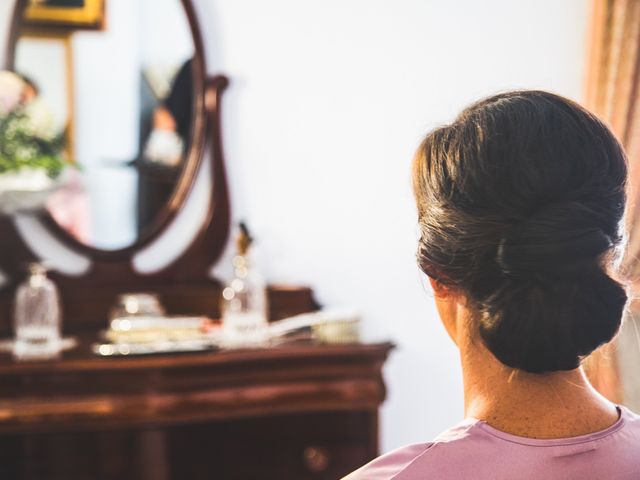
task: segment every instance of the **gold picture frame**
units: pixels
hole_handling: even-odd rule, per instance
[[[29,0],[24,16],[25,25],[36,27],[50,27],[70,29],[101,29],[104,27],[105,15],[105,0],[79,0],[75,2],[67,0]]]

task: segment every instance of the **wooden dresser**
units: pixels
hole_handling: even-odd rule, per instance
[[[325,346],[303,343],[258,350],[162,355],[143,357],[100,358],[89,352],[90,339],[83,339],[79,348],[67,352],[60,360],[39,363],[16,363],[7,355],[0,357],[0,478],[17,480],[152,479],[279,479],[337,479],[378,455],[378,408],[386,396],[381,370],[392,345],[388,344]]]

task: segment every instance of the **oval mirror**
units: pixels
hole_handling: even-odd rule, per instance
[[[188,193],[200,156],[202,133],[195,131],[202,128],[204,71],[201,47],[191,5],[185,0],[23,0],[22,20],[14,33],[13,68],[27,82],[26,101],[37,105],[42,129],[49,129],[51,135],[63,134],[65,155],[73,166],[64,173],[61,187],[48,200],[47,209],[54,222],[76,242],[93,249],[113,251],[131,249],[153,238],[177,211]]]

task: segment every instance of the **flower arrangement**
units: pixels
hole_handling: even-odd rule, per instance
[[[62,172],[69,163],[64,157],[65,139],[64,131],[56,126],[55,119],[51,111],[37,95],[36,88],[14,72],[2,71],[0,75],[0,212],[11,213],[18,210],[27,210],[41,207],[50,193],[57,187]]]

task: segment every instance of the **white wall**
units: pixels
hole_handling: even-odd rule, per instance
[[[185,61],[193,55],[193,41],[187,18],[181,4],[180,0],[136,0],[138,31],[138,38],[142,68],[161,65],[179,69]]]
[[[313,0],[194,0],[201,16],[210,71],[227,73],[233,82],[224,102],[225,141],[235,218],[247,219],[260,243],[263,269],[271,281],[286,281],[312,284],[323,304],[356,306],[363,311],[368,338],[393,339],[398,345],[385,371],[389,393],[382,420],[384,451],[406,443],[426,441],[462,417],[462,390],[456,352],[440,325],[429,295],[414,263],[416,231],[408,171],[414,148],[427,129],[450,120],[467,102],[496,91],[511,88],[545,88],[579,100],[584,66],[588,0]],[[1,19],[5,17],[6,2],[0,2]]]
[[[50,107],[57,132],[63,130],[69,120],[68,75],[66,60],[66,48],[65,41],[61,39],[45,39],[34,37],[22,37],[17,43],[15,59],[15,67],[17,71],[35,81],[38,89],[38,96]],[[46,78],[46,82],[41,82],[42,78]]]
[[[136,216],[132,206],[136,204],[137,173],[134,169],[121,166],[137,157],[139,146],[139,74],[138,24],[134,4],[126,0],[111,0],[107,9],[106,28],[101,32],[87,31],[76,32],[72,38],[74,81],[74,125],[75,161],[83,167],[82,175],[87,194],[90,214],[87,243],[103,248],[112,249],[130,245],[137,237]]]

